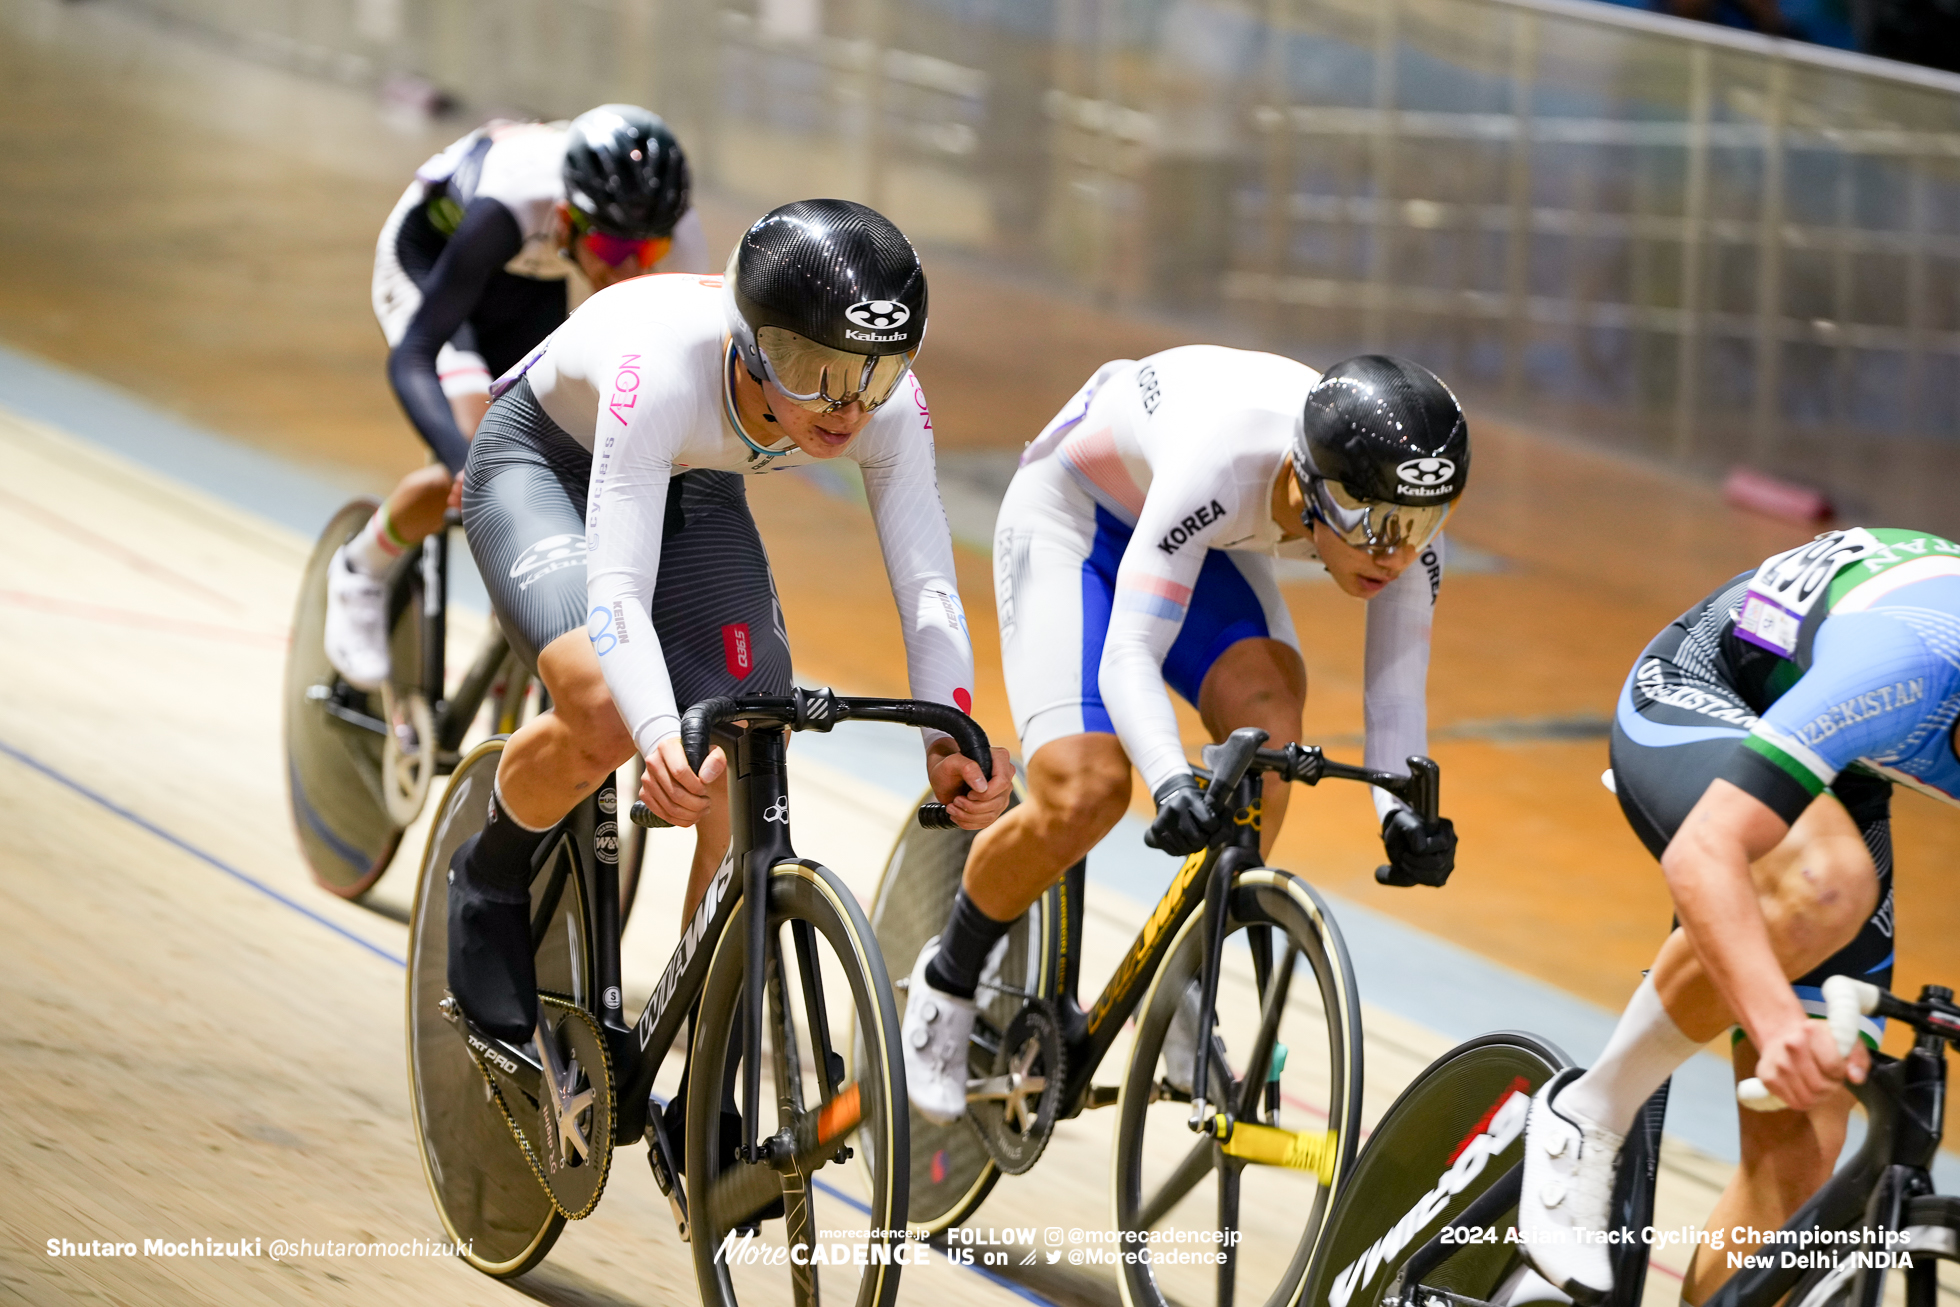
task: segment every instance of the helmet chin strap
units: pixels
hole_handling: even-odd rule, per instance
[[[724,379],[724,403],[726,416],[739,438],[755,453],[766,458],[778,458],[797,452],[797,447],[792,440],[789,448],[771,448],[760,445],[747,433],[740,416],[735,396],[736,375],[735,369],[738,362],[747,367],[738,347],[731,339]],[[764,420],[773,424],[780,424],[769,403],[765,390],[763,394]],[[760,387],[760,379],[752,377]],[[791,440],[787,435],[782,440]]]

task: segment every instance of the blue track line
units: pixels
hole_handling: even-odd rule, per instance
[[[405,969],[405,959],[344,928],[260,880],[234,867],[25,752],[0,739],[0,752],[144,830],[158,838],[399,968]]]

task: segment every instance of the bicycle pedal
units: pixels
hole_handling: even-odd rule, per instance
[[[1112,1085],[1092,1085],[1087,1096],[1086,1109],[1093,1110],[1116,1105],[1120,1097],[1120,1086]]]

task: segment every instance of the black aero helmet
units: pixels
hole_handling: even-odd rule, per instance
[[[1292,462],[1307,502],[1306,518],[1322,520],[1349,545],[1382,550],[1423,544],[1433,537],[1466,485],[1470,456],[1467,424],[1459,402],[1438,377],[1418,364],[1383,355],[1362,355],[1328,368],[1306,398]]]
[[[889,398],[922,343],[927,321],[927,282],[917,253],[896,226],[871,208],[844,200],[818,199],[779,206],[753,225],[738,241],[727,268],[731,337],[752,377],[773,382],[790,400],[815,412],[833,411],[855,401],[873,409]]]
[[[595,228],[610,235],[634,239],[668,237],[689,205],[690,177],[685,155],[671,130],[660,117],[638,106],[608,103],[581,114],[570,123],[562,172],[566,202]]]

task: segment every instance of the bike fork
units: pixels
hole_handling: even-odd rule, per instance
[[[1226,844],[1214,861],[1206,890],[1206,949],[1201,974],[1201,991],[1194,1054],[1190,1127],[1224,1139],[1231,1132],[1230,1103],[1224,1120],[1212,1122],[1207,1100],[1213,1025],[1224,944],[1228,933],[1227,913],[1231,883],[1248,852],[1254,862],[1258,861],[1260,831],[1258,797],[1263,779],[1255,774],[1241,781],[1230,808],[1233,825]]]
[[[752,1163],[763,1159],[757,1135],[761,1106],[761,1056],[765,1019],[766,956],[768,945],[768,882],[771,869],[780,861],[794,857],[789,836],[784,733],[778,729],[744,730],[736,745],[734,775],[730,777],[731,831],[745,834],[744,893],[748,897],[744,1003],[743,1120],[743,1159]]]

